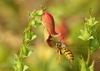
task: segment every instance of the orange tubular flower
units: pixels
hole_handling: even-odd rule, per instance
[[[56,28],[56,31],[57,33],[60,33],[60,36],[58,37],[58,40],[61,40],[63,43],[67,43],[67,42],[65,38],[66,38],[66,36],[69,34],[69,30],[68,30],[68,27],[66,26],[66,24],[65,24],[65,20],[62,20],[59,24],[58,27]],[[63,38],[64,38],[64,39]],[[62,40],[63,39],[63,40]]]
[[[42,17],[42,21],[45,28],[44,27],[44,32],[45,40],[48,44],[48,45],[52,47],[52,44],[50,40],[48,39],[59,36],[60,35],[55,32],[55,27],[54,20],[52,16],[52,15],[47,12],[44,11]]]
[[[42,16],[42,20],[43,24],[47,30],[49,34],[53,37],[57,35],[58,35],[55,31],[55,27],[54,20],[52,16],[52,15],[47,12],[44,11]]]
[[[51,47],[53,47],[53,45],[51,41],[50,42],[50,38],[52,38],[50,34],[48,32],[46,28],[44,28],[44,37],[47,44]]]

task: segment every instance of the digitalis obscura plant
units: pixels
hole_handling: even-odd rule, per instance
[[[29,66],[25,65],[23,61],[26,56],[27,58],[30,54],[31,56],[31,54],[33,51],[29,49],[30,45],[30,42],[36,38],[37,37],[33,32],[32,28],[40,26],[42,24],[41,19],[41,15],[43,14],[43,10],[38,10],[40,11],[34,11],[31,13],[29,13],[29,19],[30,17],[28,25],[24,31],[24,38],[21,46],[19,52],[18,50],[18,54],[15,54],[14,57],[14,66],[13,67],[15,71],[27,71],[25,70],[29,68]]]
[[[92,53],[94,53],[100,47],[100,43],[99,42],[100,42],[99,32],[98,31],[99,29],[98,29],[98,24],[97,25],[98,21],[95,20],[95,17],[93,17],[91,16],[91,11],[90,11],[90,18],[89,19],[86,18],[84,22],[86,23],[84,24],[84,30],[80,30],[81,31],[81,35],[78,38],[82,39],[83,41],[87,41],[89,44],[88,44],[88,55],[87,56],[89,56],[87,57],[87,61],[84,60],[83,56],[82,59],[79,59],[79,69],[80,69],[80,71],[94,71],[94,61],[92,63],[90,67],[88,67],[89,61],[90,60],[90,57]],[[90,9],[91,10],[91,9]]]

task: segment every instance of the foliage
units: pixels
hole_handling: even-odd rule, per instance
[[[97,26],[100,24],[96,23],[95,19],[99,21],[100,21],[100,15],[99,0],[74,0],[76,1],[70,0],[54,0],[53,2],[49,0],[40,0],[42,1],[34,0],[27,1],[23,0],[0,0],[0,71],[13,71],[12,64],[15,63],[15,68],[22,67],[23,71],[24,70],[30,66],[29,68],[28,70],[31,71],[43,71],[47,69],[47,71],[78,71],[83,70],[83,68],[87,70],[88,69],[90,68],[96,71],[100,71],[100,67],[99,66],[100,62],[98,58],[100,52],[96,50],[98,50],[100,46],[99,41],[100,41],[99,36],[100,38],[100,28]],[[42,13],[42,10],[36,11],[31,12],[33,13],[29,13],[30,19],[32,19],[28,22],[33,23],[29,25],[32,26],[33,26],[31,30],[32,31],[28,31],[26,25],[28,20],[27,11],[31,11],[35,9],[37,10],[40,6],[38,5],[42,5],[48,8],[45,10],[48,11],[54,18],[55,22],[55,26],[58,27],[59,23],[59,21],[61,21],[64,16],[65,20],[65,23],[68,28],[69,32],[68,37],[66,34],[65,40],[67,40],[68,46],[71,46],[69,48],[72,52],[73,53],[75,58],[73,62],[71,63],[72,67],[72,69],[70,69],[68,61],[62,55],[61,58],[61,65],[58,65],[56,58],[56,52],[51,48],[45,44],[43,42],[43,30],[41,29],[45,29],[41,26],[41,18],[35,13]],[[84,23],[83,25],[81,19],[88,16],[88,12],[87,14],[89,8],[93,8],[94,11],[96,11],[92,13],[91,19],[84,19],[85,23],[84,21],[85,25]],[[22,45],[20,50],[19,49],[18,47],[21,45],[21,42],[23,38],[22,36],[22,32],[23,32],[25,36],[28,39],[25,39],[25,43],[29,41],[29,45]],[[21,49],[23,59],[18,61],[19,55],[20,55],[20,51]],[[13,62],[12,55],[14,53],[15,53],[18,52],[17,54],[14,54],[14,58],[15,58],[14,62]],[[79,63],[77,64],[77,61],[80,56],[80,55],[84,56],[80,59],[79,58]],[[31,54],[33,51],[34,49],[34,53],[36,51],[38,55],[32,54]],[[30,47],[30,43],[34,44],[35,47],[31,46]],[[80,38],[82,38],[83,42],[82,40],[77,38],[80,34]],[[79,31],[81,28],[81,36]],[[37,36],[38,34],[38,38],[34,40]],[[95,67],[93,61],[95,60]],[[78,64],[79,64],[79,69],[81,70],[78,70]],[[50,56],[54,56],[51,58],[50,60]],[[93,28],[88,28],[91,26]],[[87,68],[84,68],[84,64],[85,66]],[[54,60],[52,63],[51,60]],[[32,70],[30,70],[30,67],[31,67]],[[94,22],[94,24],[92,23],[90,22]],[[25,29],[24,32],[23,31],[23,29]],[[87,54],[87,50],[88,48],[88,52]],[[34,41],[30,40],[33,39]],[[33,50],[30,50],[32,48]],[[90,54],[91,56],[91,57],[89,56]],[[38,65],[39,63],[40,65],[40,66]],[[28,34],[31,33],[30,35]],[[48,42],[50,45],[49,41]],[[83,28],[84,26],[84,30]],[[34,28],[34,32],[33,30]],[[16,37],[17,35],[17,39]],[[49,49],[49,53],[48,51]],[[87,62],[86,60],[87,58]]]
[[[23,59],[31,54],[33,51],[29,49],[30,43],[30,41],[34,40],[37,36],[33,33],[32,28],[37,27],[41,25],[41,18],[36,18],[37,16],[41,16],[42,14],[42,10],[38,10],[40,11],[34,11],[31,13],[29,13],[30,18],[29,23],[27,27],[24,31],[24,37],[22,45],[20,48],[20,49],[17,55],[16,54],[14,55],[15,59],[14,62],[14,66],[13,66],[15,71],[26,71],[27,68],[28,70],[28,66],[23,63]]]
[[[89,68],[85,61],[83,57],[82,59],[79,59],[79,67],[80,71],[94,71],[94,60],[92,63],[90,67]]]
[[[99,34],[98,31],[98,24],[97,26],[98,21],[95,21],[95,18],[91,16],[91,15],[90,13],[90,18],[89,19],[85,19],[85,23],[84,30],[79,30],[81,31],[81,35],[77,38],[79,38],[85,41],[88,41],[89,45],[88,43],[88,52],[87,56],[88,54],[87,60],[86,62],[83,58],[79,60],[80,65],[79,68],[80,66],[80,71],[94,71],[94,61],[93,61],[91,66],[89,68],[88,65],[90,58],[91,53],[92,53],[97,50],[100,46],[99,42],[100,42],[98,34]]]

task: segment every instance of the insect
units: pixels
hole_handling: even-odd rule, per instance
[[[57,59],[58,57],[59,61],[58,59],[60,65],[60,63],[60,55],[64,55],[70,63],[71,62],[74,60],[74,56],[71,51],[70,51],[65,43],[61,42],[56,42],[52,40],[51,41],[55,43],[54,46],[55,47],[58,54]]]

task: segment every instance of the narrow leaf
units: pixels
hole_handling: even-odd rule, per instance
[[[88,65],[86,63],[83,58],[81,59],[79,59],[79,63],[80,71],[89,71]]]
[[[89,68],[91,70],[89,71],[94,71],[94,60]]]

